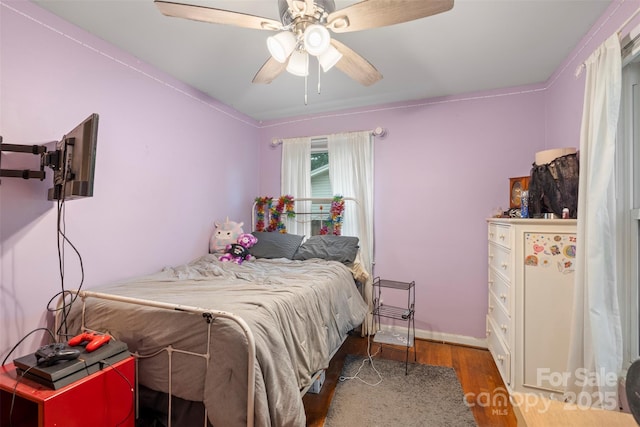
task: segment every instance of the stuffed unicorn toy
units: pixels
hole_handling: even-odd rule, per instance
[[[250,254],[248,249],[255,245],[258,239],[252,234],[245,233],[238,236],[237,242],[228,246],[225,254],[219,257],[219,260],[225,262],[232,261],[240,265],[245,260],[249,260],[255,258]]]
[[[229,245],[235,243],[239,235],[243,234],[243,222],[236,223],[238,222],[229,221],[228,216],[226,220],[223,224],[216,222],[214,223],[215,227],[214,233],[212,234],[209,245],[209,253],[223,253]]]

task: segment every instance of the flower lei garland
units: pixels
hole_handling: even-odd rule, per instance
[[[271,208],[270,213],[271,217],[269,226],[267,231],[278,231],[282,233],[286,233],[286,227],[283,222],[281,216],[283,212],[286,212],[286,216],[289,218],[295,217],[294,204],[294,200],[292,196],[287,195],[285,196],[281,196],[278,200],[278,202],[275,207]]]
[[[258,197],[255,199],[256,207],[256,214],[257,218],[256,227],[256,231],[260,232],[264,231],[265,225],[265,213],[268,209],[269,212],[272,208],[272,197]]]
[[[331,203],[330,212],[330,216],[325,220],[323,225],[320,230],[320,234],[323,235],[329,234],[329,229],[331,226],[333,235],[341,235],[341,230],[343,217],[344,207],[344,200],[343,196],[334,196],[334,197]]]
[[[282,219],[283,212],[286,214],[287,218],[291,218],[295,217],[294,204],[294,197],[287,195],[283,196],[280,196],[275,206],[273,206],[273,198],[269,197],[259,197],[255,199],[257,215],[256,231],[265,231],[265,216],[267,211],[269,212],[270,220],[266,231],[270,232],[277,231],[281,233],[286,233],[286,227]]]

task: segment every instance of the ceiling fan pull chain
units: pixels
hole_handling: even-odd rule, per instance
[[[321,68],[319,60],[318,62],[318,81],[317,92],[319,96],[321,93]]]

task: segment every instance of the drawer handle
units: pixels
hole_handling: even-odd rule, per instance
[[[506,326],[508,325],[503,324],[502,323],[501,328],[504,332],[507,332],[508,327]]]
[[[493,286],[495,282],[493,280],[489,280],[488,282],[489,286]]]
[[[507,295],[503,293],[501,295],[500,293],[500,298],[504,301],[506,301],[507,297]]]
[[[488,306],[490,312],[492,312],[494,310],[494,306],[490,305],[489,304],[489,308]]]
[[[498,355],[498,357],[497,357],[501,364],[505,363],[504,362],[504,358],[505,359],[503,355]]]
[[[501,267],[506,270],[508,266],[508,265],[507,263],[503,263],[502,262]]]
[[[494,237],[494,233],[489,233],[489,235],[492,239]]]
[[[499,234],[499,239],[502,240],[506,239],[505,238],[505,235],[501,234],[500,236]]]

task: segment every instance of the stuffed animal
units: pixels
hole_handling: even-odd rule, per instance
[[[221,223],[215,222],[215,229],[211,237],[209,245],[209,253],[223,253],[229,245],[235,243],[239,235],[243,234],[243,230],[242,228],[243,222],[238,223],[231,221],[230,222],[228,216],[225,223]]]
[[[232,261],[240,265],[245,260],[253,259],[253,256],[249,253],[249,249],[257,243],[258,240],[253,234],[243,233],[238,237],[237,242],[228,246],[225,254],[219,257],[219,260],[225,262]]]

